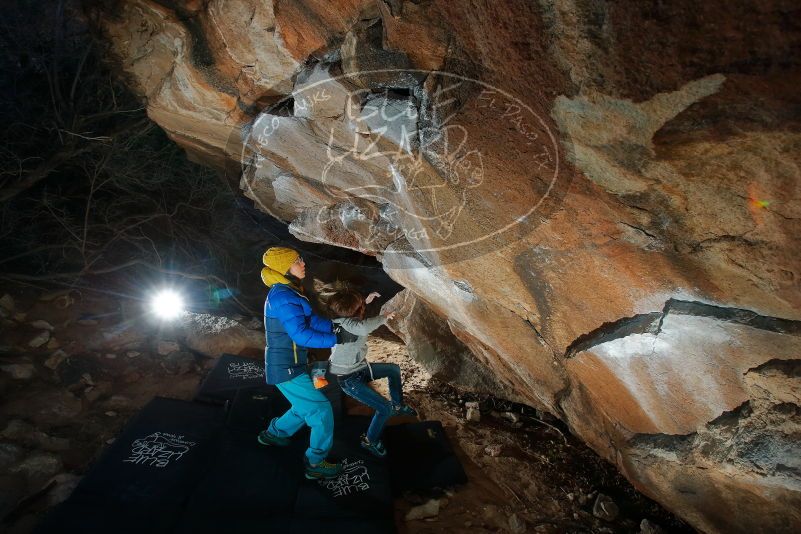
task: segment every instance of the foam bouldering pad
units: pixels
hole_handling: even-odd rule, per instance
[[[290,404],[275,386],[265,385],[237,390],[233,399],[229,406],[226,427],[230,429],[256,435],[262,430],[266,429],[271,419],[281,415],[290,408]]]
[[[233,432],[229,430],[221,438],[217,457],[208,465],[205,477],[198,484],[177,531],[189,533],[208,532],[278,532],[288,528],[303,475],[302,456],[308,445],[308,433],[299,433],[288,447],[265,446],[257,443],[257,433]]]
[[[359,445],[360,436],[367,428],[370,418],[362,417],[343,417],[335,428],[334,445],[329,456],[343,463],[344,471],[339,477],[328,480],[312,480],[302,479],[295,506],[295,517],[311,518],[387,519],[391,524],[393,516],[393,500],[386,460],[372,456]]]
[[[219,407],[178,400],[157,397],[145,406],[127,425],[111,445],[83,478],[69,499],[51,513],[39,528],[39,532],[103,531],[126,532],[168,532],[175,526],[197,485],[205,475],[207,467],[216,457],[225,412]]]
[[[388,452],[387,463],[392,483],[393,494],[400,495],[406,491],[423,491],[435,488],[446,488],[467,482],[467,476],[460,462],[456,456],[440,421],[423,421],[423,422],[398,425],[385,428],[383,439]]]
[[[232,401],[238,389],[265,385],[264,361],[227,354],[222,354],[199,388],[195,396],[195,400],[201,402],[221,404]]]
[[[176,532],[196,534],[227,532],[250,533],[275,532],[304,534],[316,529],[329,532],[372,533],[394,532],[392,498],[387,470],[382,460],[371,457],[357,445],[359,434],[369,421],[364,418],[345,418],[344,422],[335,428],[334,447],[329,456],[346,464],[345,473],[336,479],[326,481],[306,480],[303,471],[303,455],[309,443],[309,431],[304,428],[292,437],[288,447],[265,446],[258,444],[255,434],[228,428],[220,439],[219,456],[209,465],[206,477],[199,483]]]

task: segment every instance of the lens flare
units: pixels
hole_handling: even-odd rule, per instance
[[[170,290],[162,290],[153,297],[151,301],[151,309],[155,315],[164,320],[170,320],[179,316],[184,310],[184,303],[182,298],[177,292]]]

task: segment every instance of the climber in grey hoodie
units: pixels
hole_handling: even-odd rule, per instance
[[[382,457],[387,454],[380,437],[384,426],[388,419],[395,415],[416,415],[416,411],[403,403],[400,369],[397,364],[385,363],[370,364],[367,359],[367,343],[369,334],[395,316],[394,312],[380,315],[367,319],[363,318],[366,305],[380,295],[372,292],[366,299],[357,291],[346,284],[336,283],[334,284],[316,284],[315,288],[320,298],[321,303],[333,317],[332,321],[358,337],[355,341],[334,345],[329,361],[329,372],[336,376],[343,391],[350,396],[375,410],[374,416],[366,433],[361,437],[361,446],[376,456]],[[368,382],[388,377],[391,400],[388,400],[370,387]]]

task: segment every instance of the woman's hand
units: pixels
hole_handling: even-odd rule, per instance
[[[376,292],[371,292],[365,299],[365,304],[369,304],[376,298],[381,296],[380,293]]]

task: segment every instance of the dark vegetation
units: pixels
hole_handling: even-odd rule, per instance
[[[181,150],[148,118],[143,105],[124,85],[106,61],[107,53],[76,3],[62,2],[46,5],[31,0],[17,0],[2,18],[2,80],[0,84],[0,111],[3,127],[0,155],[0,235],[4,255],[0,259],[0,276],[7,280],[41,284],[82,285],[90,276],[142,279],[162,277],[204,281],[215,289],[237,284],[236,276],[259,266],[242,266],[243,251],[231,247],[231,238],[237,224],[235,195],[214,171],[189,162]]]
[[[143,102],[126,88],[121,73],[114,68],[105,44],[92,31],[91,16],[79,0],[42,3],[34,0],[12,0],[0,22],[0,119],[3,125],[0,143],[0,284],[12,282],[38,286],[106,289],[121,297],[143,298],[144,288],[167,284],[183,286],[192,296],[193,307],[255,312],[264,296],[258,276],[264,247],[285,242],[302,249],[307,257],[331,257],[363,264],[363,260],[325,246],[299,244],[287,231],[285,225],[262,214],[216,171],[193,163],[147,116]]]

